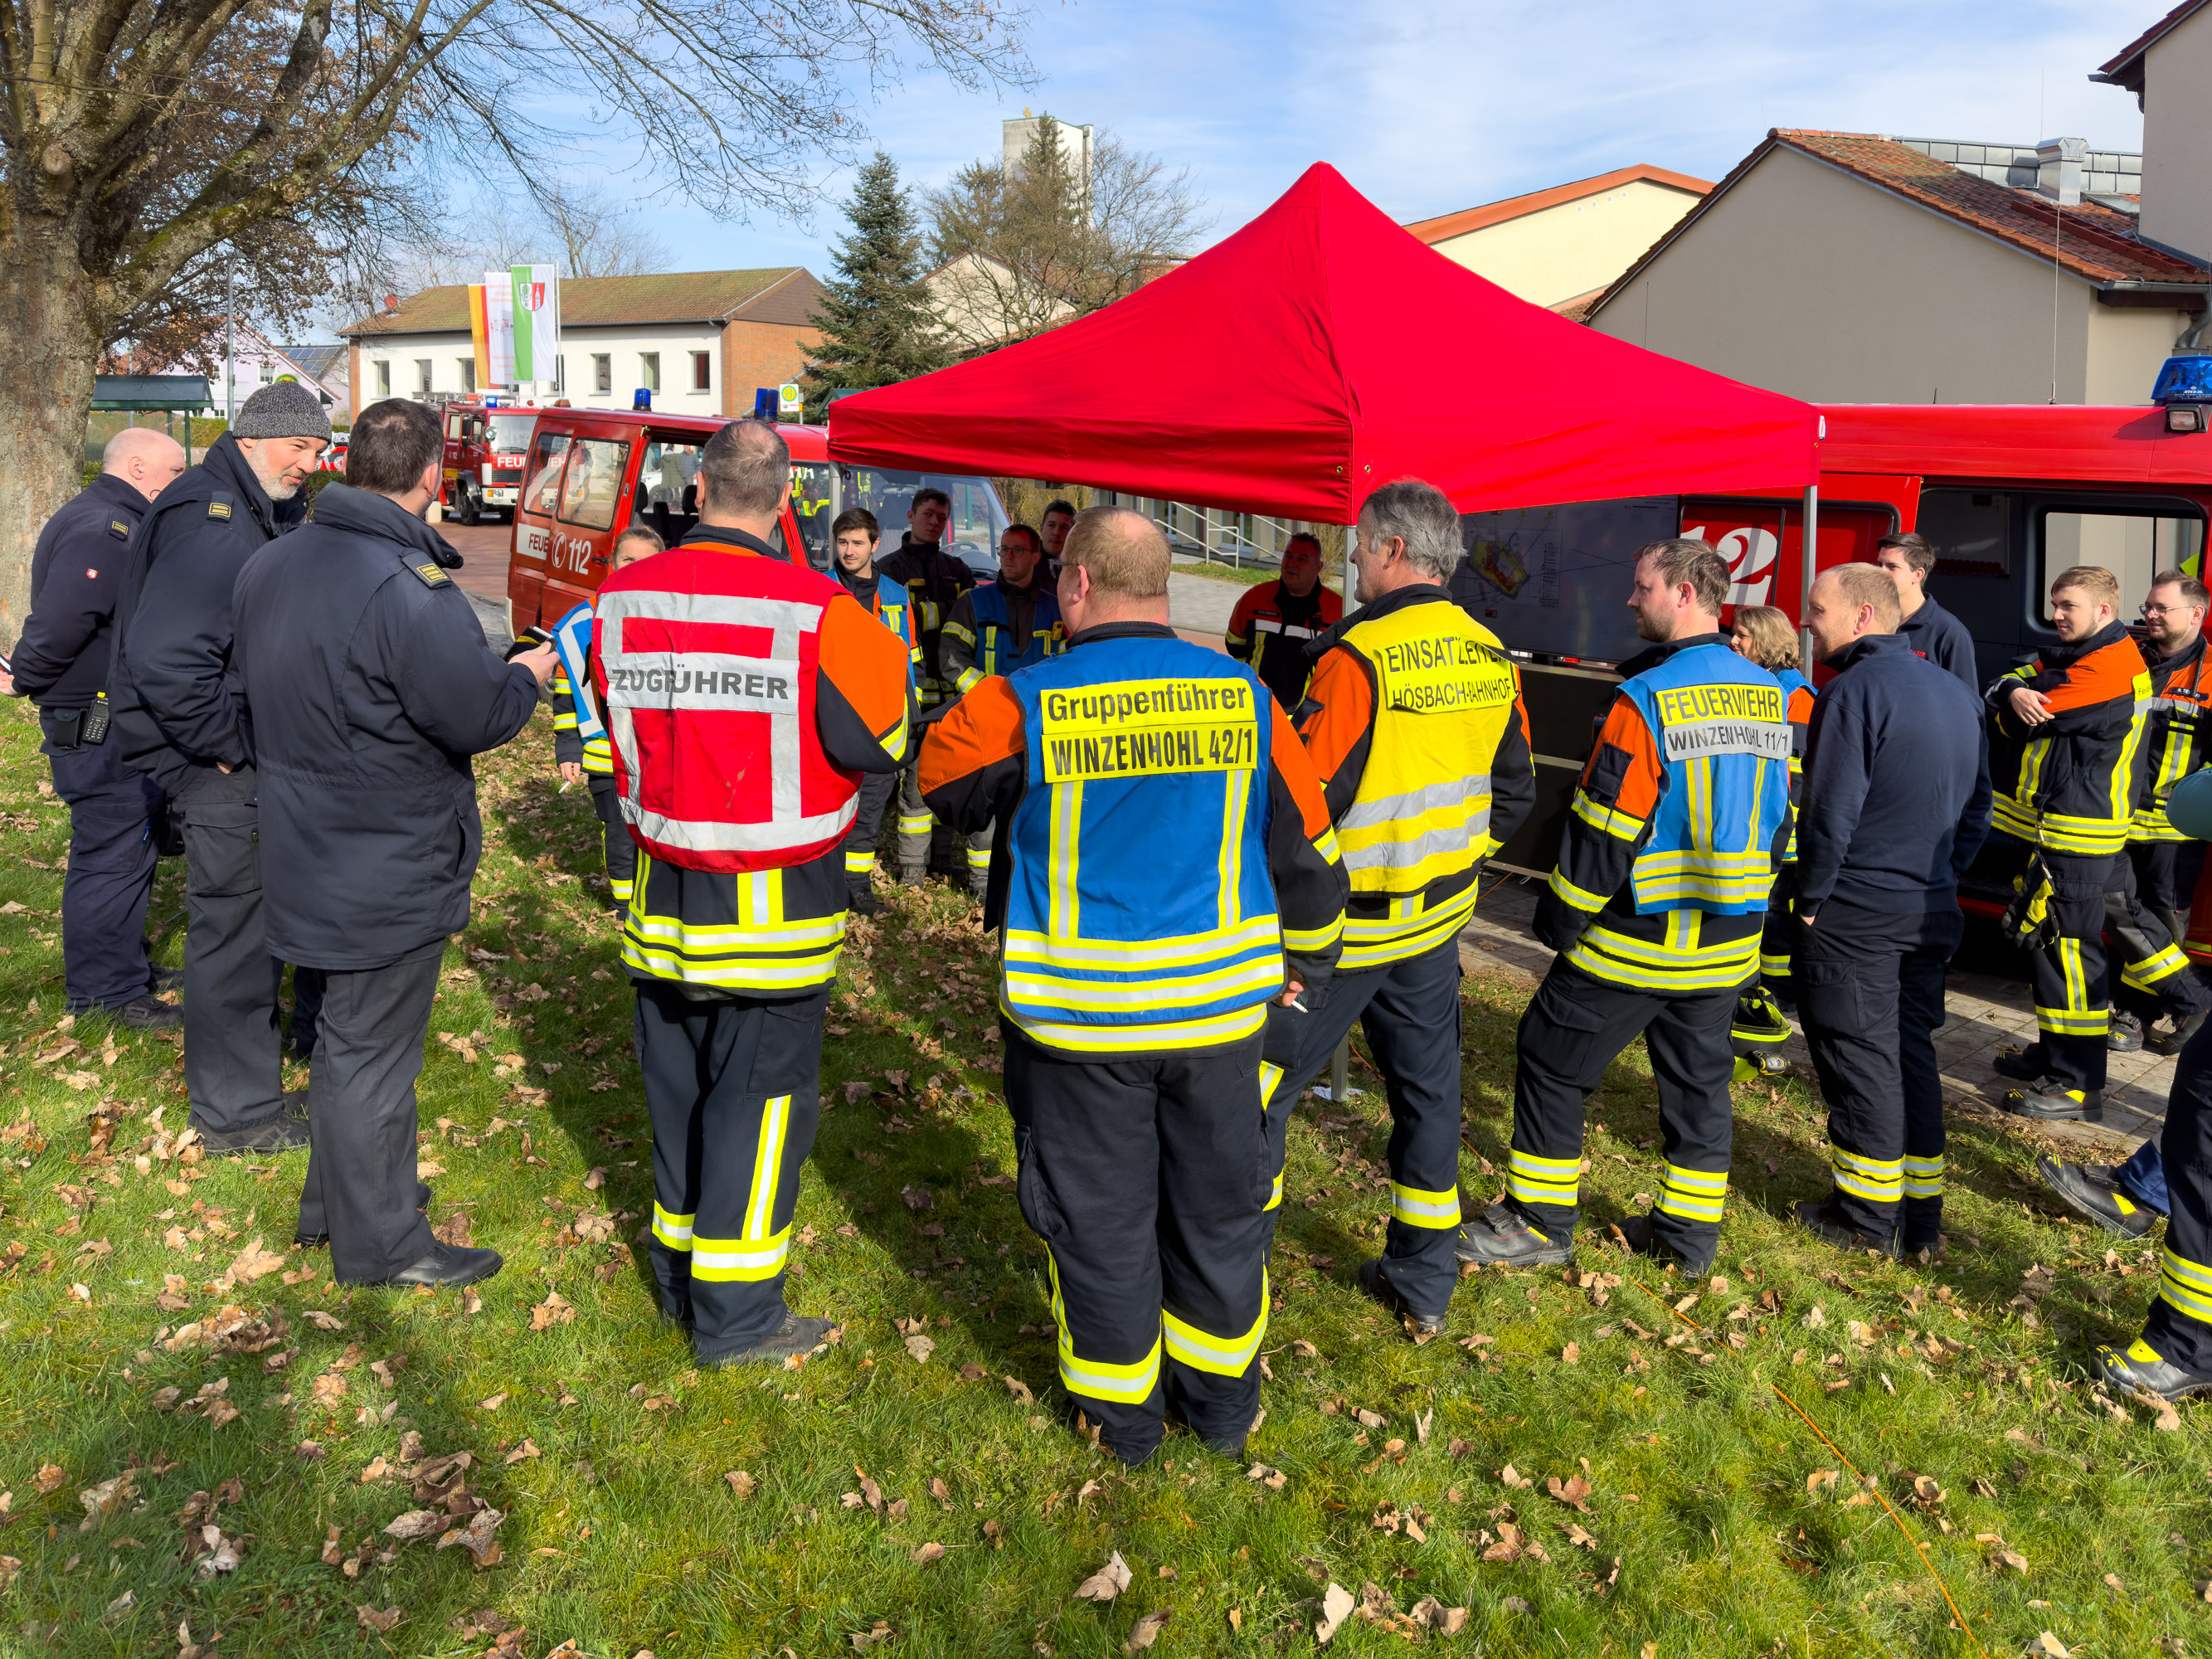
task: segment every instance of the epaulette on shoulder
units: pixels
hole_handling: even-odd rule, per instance
[[[231,495],[228,491],[217,490],[211,493],[208,502],[205,516],[210,519],[228,520],[233,517],[234,501]]]
[[[452,585],[450,576],[434,560],[426,559],[417,562],[411,559],[405,559],[406,567],[426,587],[434,589]]]
[[[132,527],[129,520],[120,517],[109,519],[107,526],[108,533],[116,539],[128,542]]]

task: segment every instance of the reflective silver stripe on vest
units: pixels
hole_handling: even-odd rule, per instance
[[[1486,774],[1443,781],[1395,796],[1355,802],[1337,825],[1340,837],[1355,830],[1413,817],[1490,795],[1492,778]],[[1347,870],[1413,866],[1437,854],[1462,849],[1489,833],[1490,809],[1487,805],[1470,814],[1464,825],[1429,831],[1412,839],[1381,842],[1368,847],[1343,849],[1343,861]]]
[[[600,601],[600,656],[609,684],[605,715],[611,739],[623,755],[631,792],[623,800],[626,819],[652,841],[697,851],[763,853],[808,843],[840,834],[857,814],[857,797],[833,812],[802,816],[803,744],[799,724],[800,638],[818,631],[823,608],[815,604],[748,596],[632,590],[605,595]],[[769,717],[770,817],[768,823],[744,823],[684,819],[644,810],[635,794],[640,780],[634,709],[762,713]],[[768,629],[772,640],[765,658],[703,650],[631,651],[623,647],[624,624],[631,619]]]

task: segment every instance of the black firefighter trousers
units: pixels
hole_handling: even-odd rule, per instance
[[[1732,1138],[1730,1027],[1741,988],[1666,991],[1624,986],[1589,975],[1561,957],[1555,958],[1518,1026],[1513,1128],[1508,1173],[1508,1200],[1549,1240],[1568,1242],[1577,1227],[1586,1097],[1600,1085],[1610,1063],[1640,1034],[1645,1042],[1655,1079],[1666,1170],[1651,1219],[1657,1239],[1692,1261],[1707,1259],[1716,1247],[1726,1193]]]
[[[2191,1036],[2179,1055],[2160,1145],[2171,1205],[2161,1256],[2161,1283],[2147,1319],[2142,1339],[2159,1357],[2191,1371],[2212,1374],[2212,1022]]]
[[[446,941],[441,937],[386,966],[363,970],[326,969],[310,1067],[310,1156],[301,1194],[298,1231],[304,1236],[329,1235],[333,1278],[340,1284],[376,1284],[432,1254],[436,1243],[418,1206],[425,1199],[417,1177],[417,1103],[416,1091]]]
[[[1382,1077],[1393,1123],[1387,1156],[1394,1196],[1381,1273],[1407,1308],[1424,1320],[1445,1318],[1457,1274],[1455,1246],[1462,1218],[1458,1188],[1462,1102],[1460,965],[1455,935],[1413,957],[1371,969],[1337,974],[1307,995],[1310,1012],[1270,1006],[1266,1091],[1273,1209],[1280,1204],[1289,1118],[1301,1094],[1320,1073],[1356,1023],[1362,1026]]]
[[[1016,1130],[1018,1204],[1026,1222],[1047,1244],[1060,1380],[1074,1407],[1099,1428],[1101,1442],[1134,1468],[1159,1445],[1171,1410],[1215,1450],[1239,1455],[1258,1410],[1258,1355],[1267,1322],[1268,1193],[1273,1181],[1260,1091],[1261,1036],[1215,1053],[1085,1059],[1040,1048],[1005,1020],[1006,1090]]]
[[[184,966],[185,1066],[192,1125],[202,1130],[231,1134],[267,1122],[283,1109],[278,994],[283,964],[268,953],[258,859],[257,778],[250,766],[226,775],[210,765],[196,768],[173,798],[172,811],[181,816],[186,869],[187,929]]]
[[[811,1149],[819,1118],[819,1071],[829,985],[797,998],[769,1000],[739,994],[689,995],[673,981],[635,981],[635,1041],[653,1130],[655,1198],[650,1255],[664,1313],[691,1328],[695,1351],[705,1361],[731,1357],[776,1334],[788,1312],[782,1290],[802,1167]]]
[[[1932,1034],[1944,1021],[1945,969],[1962,935],[1963,920],[1954,905],[1931,912],[1890,912],[1865,908],[1831,897],[1800,935],[1796,967],[1800,1012],[1829,1117],[1834,1192],[1830,1203],[1856,1230],[1885,1238],[1902,1229],[1907,1249],[1934,1246],[1938,1241],[1946,1170],[1942,1091]]]

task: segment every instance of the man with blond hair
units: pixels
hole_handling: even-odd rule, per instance
[[[1141,1464],[1159,1445],[1170,1410],[1212,1449],[1237,1455],[1256,1415],[1268,1299],[1270,1160],[1262,1113],[1261,1048],[1269,1002],[1322,985],[1339,954],[1346,885],[1320,781],[1286,716],[1250,668],[1178,638],[1167,623],[1168,549],[1156,526],[1126,507],[1095,507],[1076,516],[1056,583],[1067,649],[973,685],[924,738],[919,777],[929,808],[965,834],[999,820],[985,924],[1002,929],[1000,1010],[1023,1217],[1048,1244],[1060,1377],[1073,1406],[1127,1465]]]
[[[1953,673],[1916,653],[1900,629],[1899,597],[1891,578],[1877,566],[1850,563],[1823,573],[1814,583],[1807,617],[1818,659],[1835,673],[1812,710],[1797,823],[1796,915],[1801,924],[1799,1006],[1829,1118],[1834,1187],[1826,1200],[1797,1204],[1796,1219],[1817,1236],[1849,1249],[1912,1251],[1938,1244],[1946,1158],[1942,1092],[1932,1032],[1943,1022],[1944,970],[1963,931],[1956,885],[1986,836],[1988,809],[1976,699]]]
[[[2110,961],[2103,937],[2109,896],[2124,904],[2127,884],[2121,872],[2142,769],[2152,681],[2142,655],[2117,612],[2119,588],[2111,571],[2078,565],[2061,571],[2051,584],[2050,614],[2058,642],[1995,682],[1987,694],[1993,833],[2016,878],[2017,897],[2008,921],[2032,951],[2032,981],[2039,1037],[2026,1049],[1997,1058],[1996,1069],[2022,1082],[2004,1097],[2005,1109],[2029,1118],[2102,1121],[2110,1011]]]

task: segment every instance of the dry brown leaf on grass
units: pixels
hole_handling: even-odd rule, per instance
[[[1508,1489],[1532,1489],[1534,1484],[1532,1480],[1521,1476],[1511,1464],[1508,1464],[1499,1473],[1498,1478]]]
[[[532,1438],[526,1437],[520,1445],[508,1454],[505,1461],[510,1466],[519,1462],[539,1457],[541,1454]]]
[[[1247,1470],[1247,1479],[1260,1482],[1270,1490],[1281,1491],[1286,1484],[1287,1477],[1280,1469],[1259,1462],[1254,1462]]]
[[[505,1391],[486,1398],[479,1402],[479,1408],[485,1411],[496,1411],[503,1405],[507,1396]]]
[[[904,1346],[910,1357],[918,1364],[926,1363],[937,1345],[933,1340],[925,1335],[915,1334],[904,1337]]]
[[[466,1209],[454,1209],[431,1229],[434,1239],[447,1245],[463,1248],[473,1248],[471,1216]]]
[[[1564,1484],[1558,1476],[1548,1477],[1546,1488],[1554,1499],[1586,1514],[1592,1512],[1587,1500],[1592,1490],[1589,1481],[1581,1475],[1571,1476]]]
[[[371,1605],[362,1605],[357,1607],[357,1620],[362,1628],[380,1635],[388,1632],[404,1618],[403,1610],[395,1605],[380,1612]]]
[[[1301,1358],[1321,1361],[1322,1356],[1316,1345],[1307,1339],[1294,1339],[1291,1346],[1292,1352]]]
[[[41,1465],[33,1480],[33,1489],[42,1495],[50,1494],[58,1490],[65,1483],[67,1477],[63,1468],[56,1464],[49,1462]]]
[[[1012,1397],[1018,1403],[1026,1405],[1036,1403],[1034,1394],[1025,1383],[1011,1376],[1006,1376],[1001,1378]]]
[[[1570,1542],[1574,1545],[1595,1552],[1599,1541],[1578,1523],[1567,1523],[1563,1529]]]
[[[1424,1595],[1412,1608],[1410,1616],[1413,1623],[1421,1629],[1448,1636],[1457,1635],[1465,1626],[1469,1617],[1469,1610],[1467,1607],[1447,1607],[1434,1595]]]
[[[343,1322],[327,1312],[320,1310],[308,1310],[301,1316],[309,1322],[319,1329],[334,1332],[345,1330],[346,1327]]]
[[[480,1569],[497,1565],[501,1559],[501,1547],[493,1534],[505,1518],[504,1511],[489,1508],[475,1513],[465,1527],[450,1530],[440,1537],[435,1547],[440,1551],[457,1544],[469,1550]]]
[[[870,1630],[866,1632],[851,1633],[848,1638],[855,1651],[865,1651],[893,1640],[896,1634],[896,1629],[886,1621],[878,1620],[873,1622]]]
[[[557,1323],[573,1322],[576,1316],[576,1308],[556,1291],[550,1291],[545,1301],[532,1307],[530,1328],[534,1331],[545,1329]]]
[[[945,1545],[933,1540],[923,1543],[910,1553],[910,1563],[916,1565],[927,1565],[943,1558],[946,1552]]]
[[[230,1263],[228,1272],[236,1282],[251,1282],[282,1268],[285,1264],[284,1255],[264,1249],[264,1237],[258,1235]]]
[[[757,1482],[749,1472],[740,1469],[726,1472],[723,1478],[730,1486],[736,1497],[741,1500],[750,1498],[757,1489]]]
[[[196,1571],[202,1579],[210,1579],[219,1574],[234,1571],[243,1562],[242,1539],[224,1534],[214,1523],[201,1527],[199,1540],[191,1553],[198,1556]]]
[[[137,1494],[135,1477],[126,1473],[78,1492],[80,1501],[85,1511],[85,1518],[80,1528],[81,1532],[89,1532]]]
[[[1327,1584],[1322,1604],[1322,1618],[1316,1623],[1314,1633],[1316,1644],[1324,1645],[1330,1642],[1353,1613],[1357,1604],[1350,1592],[1332,1580]]]
[[[1156,1609],[1139,1619],[1123,1646],[1124,1654],[1134,1655],[1150,1648],[1170,1620],[1171,1613],[1167,1609]]]
[[[448,1517],[440,1510],[425,1509],[404,1512],[384,1528],[385,1534],[406,1541],[420,1539],[445,1529]]]
[[[2027,1652],[2037,1659],[2070,1659],[2071,1650],[2051,1632],[2046,1630],[2039,1633],[2027,1646]]]
[[[2008,1568],[2026,1576],[2029,1570],[2029,1563],[2025,1556],[2008,1547],[2000,1547],[1990,1551],[1988,1558],[1989,1563],[1993,1569]]]
[[[1836,1469],[1819,1469],[1808,1475],[1805,1485],[1807,1492],[1810,1494],[1822,1488],[1833,1489],[1840,1477],[1840,1471]]]
[[[1117,1550],[1104,1565],[1083,1581],[1075,1590],[1074,1598],[1111,1603],[1131,1583],[1133,1575]]]

